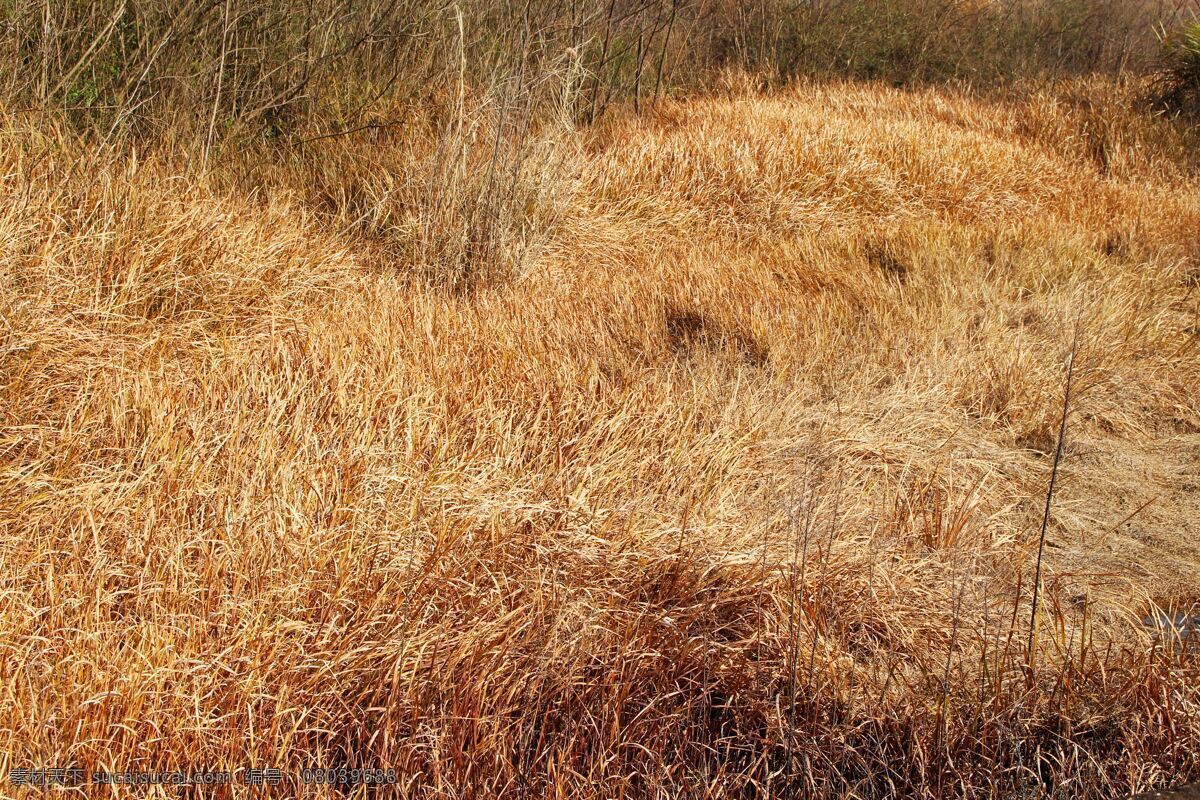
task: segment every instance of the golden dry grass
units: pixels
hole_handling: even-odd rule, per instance
[[[487,128],[454,141],[455,162],[420,135],[385,131],[313,142],[303,159],[255,152],[214,171],[168,151],[96,153],[45,118],[6,116],[0,140],[0,753],[0,768],[78,764],[90,770],[343,765],[395,767],[401,783],[384,794],[419,797],[651,797],[999,795],[1047,787],[1064,796],[1109,796],[1194,776],[1200,725],[1194,653],[1151,640],[1138,621],[1148,601],[1186,604],[1197,599],[1200,441],[1200,185],[1166,158],[1155,127],[1102,130],[1046,92],[990,102],[946,92],[808,85],[764,97],[733,80],[728,95],[665,103],[652,116],[617,118],[588,131],[549,128],[529,156],[509,157],[513,186],[498,202],[485,184]],[[1077,329],[1076,387],[1045,564],[1045,600],[1032,677],[1024,670],[1034,553],[1062,399],[1065,358]],[[503,274],[462,284],[474,213],[490,213],[487,252]],[[419,206],[431,174],[464,201]]]

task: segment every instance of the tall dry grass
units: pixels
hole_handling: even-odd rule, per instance
[[[1141,73],[1158,59],[1157,30],[1175,28],[1196,6],[1196,0],[1022,0],[1018,2],[978,2],[974,0],[752,0],[527,0],[521,3],[453,0],[165,0],[8,0],[0,9],[0,96],[10,108],[56,108],[74,125],[110,140],[159,138],[165,134],[209,153],[223,142],[263,137],[285,139],[379,123],[378,112],[397,97],[420,102],[444,87],[447,78],[464,78],[479,88],[512,78],[558,71],[564,61],[574,61],[584,76],[571,113],[579,120],[595,120],[612,106],[653,107],[665,95],[709,85],[722,69],[744,69],[779,80],[808,75],[865,78],[911,85],[951,80],[980,86],[1022,78]]]
[[[458,91],[445,103],[399,108],[406,121],[286,147],[270,143],[214,154],[165,145],[98,149],[53,113],[8,110],[0,128],[0,669],[0,765],[124,770],[328,766],[394,767],[400,782],[379,794],[411,797],[1106,796],[1193,778],[1200,737],[1194,644],[1148,635],[1139,619],[1150,602],[1185,608],[1195,600],[1199,356],[1197,350],[1200,193],[1186,155],[1189,132],[1162,120],[1104,115],[1078,98],[1120,98],[1121,87],[1097,80],[984,101],[959,92],[809,84],[766,95],[734,86],[725,96],[663,102],[647,117],[617,113],[586,131],[549,123],[535,96],[571,106],[587,83]],[[1038,530],[1062,408],[1065,357],[1079,332],[1066,445],[1047,536],[1038,611],[1031,608]],[[239,784],[213,796],[254,794]]]

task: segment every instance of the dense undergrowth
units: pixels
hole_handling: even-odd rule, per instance
[[[1020,79],[1145,72],[1159,61],[1158,31],[1172,31],[1168,47],[1185,52],[1190,4],[1163,0],[1026,0],[1002,3],[955,0],[822,0],[815,2],[696,0],[536,0],[522,3],[428,0],[312,0],[300,5],[284,0],[173,1],[71,0],[60,3],[7,3],[0,27],[1,91],[11,106],[59,109],[76,125],[113,138],[173,136],[206,152],[231,136],[286,138],[395,122],[379,115],[396,99],[444,104],[454,80],[489,88],[516,83],[522,91],[575,71],[580,85],[569,110],[576,120],[594,120],[614,103],[640,109],[675,91],[711,86],[714,75],[731,68],[778,80],[807,76],[871,79],[906,85],[951,81],[986,87]]]

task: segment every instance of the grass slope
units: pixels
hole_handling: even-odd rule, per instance
[[[0,698],[0,765],[128,769],[329,765],[395,767],[400,797],[725,797],[817,791],[856,796],[1004,795],[1042,785],[1064,796],[1109,796],[1193,777],[1200,730],[1195,655],[1149,639],[1138,620],[1147,602],[1194,602],[1198,569],[1200,186],[1165,158],[1157,127],[1107,125],[1046,93],[987,102],[950,93],[836,85],[668,102],[649,115],[545,134],[554,163],[533,156],[504,196],[470,183],[480,162],[469,141],[438,186],[487,203],[422,202],[410,170],[434,145],[393,130],[320,141],[303,159],[249,153],[229,171],[208,171],[168,151],[108,156],[30,114],[5,117],[0,142]],[[1026,669],[1033,559],[1062,400],[1065,359],[1077,331],[1076,387],[1047,551],[1033,671]],[[458,292],[425,278],[461,231],[487,233],[489,262],[507,265],[503,276]],[[471,214],[480,207],[495,213],[485,230]]]

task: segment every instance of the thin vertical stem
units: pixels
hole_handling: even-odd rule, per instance
[[[1034,653],[1041,588],[1041,578],[1045,545],[1058,469],[1063,454],[1067,419],[1069,411],[1074,365],[1078,344],[1078,325],[1077,323],[1067,364],[1067,371],[1059,431],[1044,508],[1044,512],[1040,532],[1034,581],[1030,628],[1026,654],[1026,664],[1027,678],[1032,680]]]
[[[203,152],[203,162],[207,165],[214,134],[217,115],[221,98],[228,47],[228,36],[230,9],[230,0],[226,0],[224,10],[221,54],[218,69],[216,90]]]

